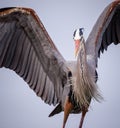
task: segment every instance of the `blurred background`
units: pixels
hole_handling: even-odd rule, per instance
[[[63,0],[59,1],[53,0],[50,1],[46,0],[3,0],[5,1],[0,0],[0,8],[7,7],[20,7],[26,7],[34,9],[42,21],[45,27],[53,41],[59,50],[66,60],[75,60],[74,55],[74,48],[73,33],[76,28],[85,27],[84,36],[86,40],[92,28],[103,9],[110,3],[114,1],[112,0]],[[20,77],[14,72],[8,69],[2,68],[0,71],[0,128],[28,128],[26,127],[33,128],[61,128],[63,119],[63,111],[62,113],[51,118],[47,117],[54,107],[46,104],[38,97],[36,95]],[[99,60],[98,69],[99,76],[98,85],[105,100],[101,103],[97,103],[96,101],[92,101],[89,111],[86,116],[85,121],[83,127],[86,128],[120,128],[120,100],[119,96],[120,92],[120,83],[119,79],[120,75],[120,58],[119,60],[120,52],[120,45],[116,46],[112,45],[108,49],[108,51],[103,54]],[[72,113],[69,118],[67,123],[66,128],[77,128],[79,125],[81,114],[73,115]]]

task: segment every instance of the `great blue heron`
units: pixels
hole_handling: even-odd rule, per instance
[[[88,109],[91,98],[95,98],[97,101],[101,98],[96,85],[97,78],[97,74],[96,70],[97,66],[97,59],[100,55],[100,53],[107,49],[107,48],[111,43],[118,44],[120,41],[120,35],[119,37],[120,29],[120,1],[115,1],[106,7],[105,9],[98,19],[89,36],[86,42],[83,37],[82,29],[77,29],[74,33],[74,38],[76,46],[76,51],[77,61],[73,61],[69,62],[64,59],[52,41],[40,20],[36,14],[32,9],[15,7],[11,8],[4,8],[0,10],[0,67],[5,67],[13,70],[27,82],[31,89],[33,89],[38,96],[42,98],[46,103],[50,105],[52,104],[56,106],[49,116],[52,116],[64,110],[63,128],[65,128],[65,126],[69,113],[78,113],[82,112],[82,116],[79,128],[82,128],[83,120],[86,113]]]

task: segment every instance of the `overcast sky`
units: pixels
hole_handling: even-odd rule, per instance
[[[40,18],[55,44],[66,60],[74,60],[74,52],[73,33],[76,28],[82,27],[86,28],[84,34],[86,40],[91,30],[99,15],[108,4],[114,0],[59,0],[61,1],[53,0],[0,0],[0,8],[4,7],[13,6],[22,6],[32,8],[34,9]],[[23,80],[12,71],[2,68],[0,71],[0,83],[1,81],[0,88],[0,128],[61,128],[62,124],[63,117],[63,113],[62,113],[51,118],[47,117],[54,107],[46,104],[38,97],[34,93]],[[98,84],[102,94],[105,100],[101,103],[98,103],[95,101],[92,102],[84,122],[84,128],[120,128],[120,97],[119,99],[120,91],[120,80],[119,82],[120,76],[120,45],[116,46],[113,45],[109,47],[108,51],[104,53],[101,57],[99,61],[98,69],[99,77]],[[75,115],[71,114],[69,118],[67,123],[66,128],[78,128],[81,114]]]

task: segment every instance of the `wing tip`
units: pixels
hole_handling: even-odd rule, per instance
[[[48,117],[52,117],[53,116],[56,114],[60,113],[62,110],[61,103],[59,103],[51,113],[50,113]]]

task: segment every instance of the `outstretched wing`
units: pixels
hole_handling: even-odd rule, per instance
[[[60,102],[63,89],[67,81],[68,68],[67,67],[64,59],[59,52],[52,41],[40,20],[34,11],[30,9],[24,8],[4,8],[0,10],[0,67],[5,67],[13,70],[27,82],[31,89],[33,89],[37,95],[43,99],[46,103],[55,105],[59,102]]]
[[[91,66],[91,67],[95,69],[97,65],[97,59],[100,55],[101,51],[103,54],[104,50],[107,50],[108,46],[113,43],[116,45],[119,43],[120,43],[120,0],[117,0],[106,7],[98,19],[91,32],[86,42],[86,46],[87,52],[88,60]]]

